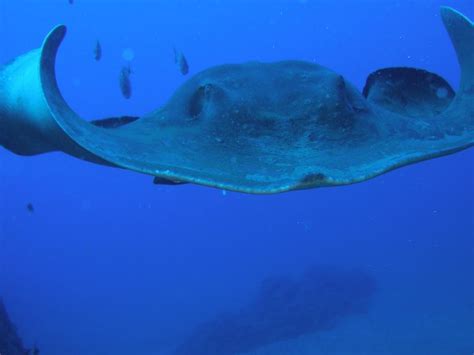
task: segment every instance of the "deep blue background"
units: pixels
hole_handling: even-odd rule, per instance
[[[245,195],[196,186],[154,187],[150,177],[86,163],[58,153],[28,158],[15,156],[4,149],[0,150],[0,292],[27,343],[37,342],[45,355],[94,354],[165,354],[193,325],[221,311],[241,305],[251,298],[263,277],[285,273],[298,273],[314,263],[363,267],[374,274],[380,286],[371,313],[318,338],[287,344],[285,350],[261,350],[259,354],[313,354],[320,340],[329,354],[466,354],[474,351],[474,182],[472,150],[400,169],[364,183],[345,187],[302,191],[270,196]],[[184,51],[190,63],[191,75],[212,65],[257,60],[301,59],[327,65],[361,88],[370,72],[385,66],[416,66],[441,74],[456,88],[459,74],[455,55],[439,16],[439,5],[451,5],[474,19],[474,4],[471,0],[331,1],[249,1],[226,0],[134,1],[76,0],[72,7],[66,0],[0,0],[0,64],[40,45],[46,33],[58,22],[68,25],[69,32],[58,57],[58,79],[66,99],[77,112],[89,119],[121,114],[143,114],[163,104],[184,80],[173,63],[173,44]],[[132,100],[124,101],[118,88],[118,72],[123,64],[122,51],[128,47],[135,51]],[[97,38],[103,45],[103,60],[96,63],[92,51]],[[31,201],[36,213],[28,213],[26,206]]]

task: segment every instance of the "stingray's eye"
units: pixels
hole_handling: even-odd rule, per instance
[[[208,110],[212,110],[212,107],[214,107],[220,103],[222,103],[225,96],[224,90],[217,85],[208,83],[200,86],[196,90],[191,97],[188,106],[188,110],[189,114],[192,118],[196,118],[204,112]]]
[[[189,113],[192,117],[196,117],[201,113],[204,106],[205,96],[205,86],[200,86],[192,96],[190,100],[189,107]]]
[[[209,84],[206,84],[199,87],[191,97],[189,104],[189,114],[193,117],[199,116],[205,107],[206,103],[209,99],[212,91],[213,91],[213,85]]]

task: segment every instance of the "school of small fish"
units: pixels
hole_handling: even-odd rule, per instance
[[[126,57],[128,64],[122,67],[119,74],[119,86],[122,96],[126,99],[130,99],[132,95],[132,86],[130,77],[132,73],[130,62],[133,58],[132,54],[128,55],[129,52],[132,53],[130,49],[127,49],[127,55]],[[174,61],[182,75],[187,75],[189,72],[189,65],[187,60],[183,52],[173,47],[174,53]],[[100,61],[102,58],[102,47],[101,42],[97,39],[93,50],[93,54],[95,61]],[[68,0],[69,5],[74,5],[74,0]]]

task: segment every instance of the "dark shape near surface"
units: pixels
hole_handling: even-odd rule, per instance
[[[15,327],[10,320],[4,304],[0,298],[0,354],[5,355],[21,355],[30,354],[30,352],[24,348],[21,340],[18,335]]]
[[[308,333],[330,330],[335,327],[348,316],[367,313],[376,288],[375,280],[368,274],[362,271],[338,269],[326,267],[313,267],[300,278],[281,277],[271,278],[262,282],[260,289],[255,300],[238,311],[222,314],[215,318],[198,326],[186,340],[177,349],[174,355],[233,355],[254,350],[258,348],[275,342],[293,339]]]
[[[175,48],[174,49],[174,57],[175,63],[178,67],[182,75],[187,75],[189,72],[189,66],[186,58],[183,53]]]
[[[28,211],[28,212],[33,213],[34,213],[35,210],[33,205],[32,203],[28,203],[26,207]]]
[[[74,4],[74,0],[68,0],[68,2],[71,6],[72,5]]]
[[[131,85],[130,76],[132,72],[131,68],[129,63],[129,65],[122,67],[122,68],[119,75],[119,85],[122,95],[125,99],[130,99],[132,94],[132,87]]]
[[[67,29],[59,25],[48,35],[41,48],[19,57],[0,71],[0,144],[19,155],[33,155],[58,150],[91,162],[128,169],[153,176],[159,180],[186,182],[249,193],[267,194],[307,188],[342,185],[361,182],[402,166],[457,152],[474,145],[474,24],[452,8],[442,7],[441,16],[456,51],[461,70],[461,83],[456,93],[439,75],[415,68],[387,68],[370,75],[363,94],[340,75],[322,66],[300,61],[287,61],[272,63],[253,62],[213,67],[197,74],[186,81],[165,105],[133,122],[113,128],[91,123],[80,118],[67,104],[59,91],[55,74],[56,55]],[[130,68],[125,67],[120,73],[120,88],[125,98],[131,97]]]
[[[97,39],[94,49],[94,58],[96,61],[100,61],[102,57],[102,47],[99,41]]]

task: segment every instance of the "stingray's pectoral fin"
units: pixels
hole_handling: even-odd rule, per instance
[[[456,94],[446,80],[435,74],[420,69],[408,68],[389,68],[378,70],[369,76],[363,92],[365,97],[371,102],[388,110],[406,116],[420,118],[436,117],[449,108],[450,125],[462,120],[462,124],[474,124],[474,118],[468,113],[474,109],[472,101],[474,97],[474,23],[457,11],[448,7],[441,7],[441,13],[442,19],[449,34],[456,52],[461,69],[461,86]],[[463,113],[453,113],[452,111],[459,111]]]
[[[454,9],[447,7],[441,7],[441,15],[446,28],[449,34],[454,47],[456,51],[461,70],[461,81],[460,92],[467,93],[474,95],[474,23],[469,19]]]
[[[53,29],[44,40],[42,47],[19,57],[0,69],[0,145],[17,154],[24,155],[33,155],[56,151],[61,151],[84,160],[106,165],[114,165],[78,145],[58,124],[45,100],[45,93],[41,78],[44,66],[41,62],[44,56],[45,49],[58,42],[58,38],[64,37],[67,28],[60,25]],[[55,59],[49,57],[49,62]],[[47,74],[54,75],[54,71]]]
[[[55,123],[44,100],[39,78],[38,66],[40,54],[40,50],[34,50],[17,58],[8,64],[0,68],[0,145],[13,152],[20,155],[32,155],[39,154],[60,149],[54,137],[61,139],[62,132]]]
[[[440,123],[448,134],[465,134],[469,139],[469,145],[474,145],[474,23],[469,19],[455,10],[444,6],[441,10],[441,15],[445,26],[448,32],[456,52],[461,71],[461,75],[460,86],[452,103],[446,112],[441,117]]]

